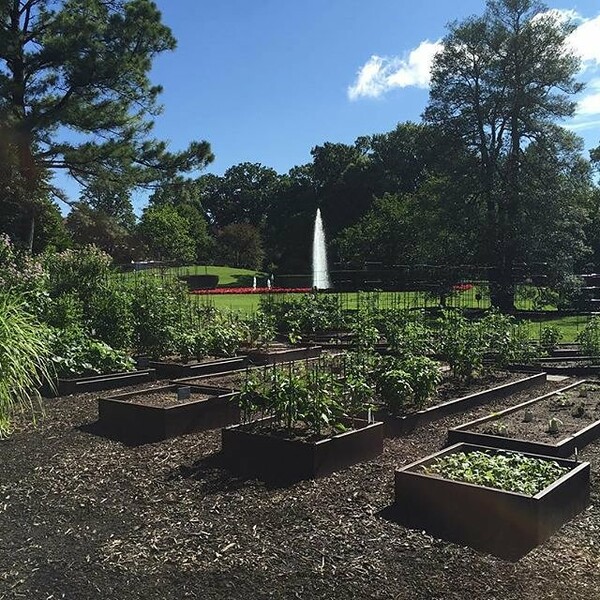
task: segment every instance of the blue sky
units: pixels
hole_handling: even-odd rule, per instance
[[[394,0],[221,0],[217,2],[157,0],[164,20],[172,29],[178,41],[178,49],[157,59],[153,71],[153,80],[164,85],[164,112],[157,121],[156,134],[171,141],[173,149],[184,147],[193,138],[208,139],[217,158],[207,171],[219,173],[242,161],[258,162],[282,172],[309,161],[311,148],[326,141],[351,143],[360,135],[392,130],[399,121],[418,120],[427,102],[427,83],[417,79],[411,86],[411,71],[422,70],[428,54],[425,42],[435,43],[446,33],[446,23],[484,12],[483,0],[424,0],[413,2]],[[573,10],[596,27],[588,36],[589,53],[596,56],[581,77],[599,86],[589,88],[581,98],[600,93],[600,7],[597,0],[570,2],[549,2],[548,7]],[[600,144],[600,101],[596,97],[585,116],[577,119],[588,148]],[[379,81],[380,96],[349,95],[349,88],[356,84],[359,70],[370,65]],[[410,60],[410,53],[421,46],[421,52],[396,80],[406,87],[394,87],[394,79],[388,82],[382,69],[392,74]],[[372,56],[382,57],[379,63],[370,61]]]
[[[309,162],[311,148],[326,141],[352,143],[358,136],[388,131],[401,121],[418,120],[428,100],[427,73],[433,50],[445,33],[448,22],[484,12],[484,0],[422,0],[418,1],[386,0],[225,0],[210,3],[193,0],[156,0],[165,23],[170,26],[179,44],[175,51],[156,57],[151,79],[165,88],[162,97],[165,112],[156,119],[155,136],[169,141],[172,149],[184,148],[193,139],[208,139],[217,158],[206,171],[221,174],[228,168],[243,161],[256,162],[285,173],[293,166]],[[580,27],[574,43],[585,60],[581,78],[590,84],[582,97],[582,113],[570,124],[585,139],[587,149],[600,144],[600,3],[595,0],[546,2],[552,8],[571,11]]]

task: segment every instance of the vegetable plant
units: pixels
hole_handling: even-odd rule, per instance
[[[438,458],[430,464],[422,467],[423,471],[428,474],[435,475],[448,479],[510,491],[532,496],[536,494],[551,484],[567,472],[568,468],[560,466],[556,461],[528,457],[515,453],[506,454],[502,453],[492,454],[480,451],[457,452]]]
[[[580,343],[583,354],[590,356],[600,356],[600,316],[597,315],[591,318],[577,337],[577,341]]]

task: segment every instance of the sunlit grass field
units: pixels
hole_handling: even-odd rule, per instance
[[[171,277],[176,278],[188,275],[215,275],[219,277],[218,287],[252,287],[255,276],[258,288],[266,287],[266,274],[258,271],[224,266],[202,265],[195,266],[156,268],[119,274],[119,276],[129,279],[147,276]],[[379,307],[404,309],[419,308],[432,308],[440,306],[440,298],[433,293],[422,291],[401,291],[397,292],[337,292],[341,306],[347,310],[356,310],[362,302],[370,301],[376,302]],[[535,339],[539,338],[542,328],[546,326],[556,326],[561,330],[562,336],[561,341],[567,343],[575,341],[578,334],[584,327],[590,317],[586,315],[575,315],[552,318],[551,313],[556,310],[556,306],[549,305],[542,307],[547,313],[544,318],[526,319],[531,337]],[[256,293],[242,294],[227,293],[223,294],[206,294],[190,295],[194,302],[211,305],[217,308],[249,313],[258,309],[261,297],[266,294]],[[455,291],[446,298],[445,306],[469,309],[487,309],[491,307],[487,285],[475,283],[471,288],[460,291]],[[529,311],[534,309],[533,302],[527,298],[528,294],[517,294],[515,305],[518,310]],[[271,296],[274,301],[283,300],[288,296],[297,295],[284,293]]]

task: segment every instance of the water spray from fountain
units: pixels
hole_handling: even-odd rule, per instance
[[[313,270],[313,278],[312,287],[318,289],[327,289],[331,288],[331,284],[328,269],[325,234],[320,209],[317,209],[314,227],[312,264]]]

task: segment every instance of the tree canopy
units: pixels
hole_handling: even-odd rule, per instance
[[[575,78],[578,70],[578,59],[567,50],[566,39],[571,29],[568,23],[555,17],[534,0],[488,0],[486,14],[452,24],[443,42],[443,50],[434,58],[429,104],[425,112],[426,121],[440,128],[469,148],[476,158],[479,187],[478,194],[486,215],[484,238],[488,240],[484,260],[495,267],[495,301],[505,307],[512,304],[511,273],[513,264],[519,259],[518,238],[520,228],[516,226],[526,215],[525,206],[532,203],[527,182],[541,177],[540,161],[526,161],[527,150],[533,143],[539,151],[551,151],[557,128],[556,121],[574,114],[575,103],[571,96],[582,88]],[[540,208],[544,205],[544,195],[539,195],[534,199]]]
[[[147,185],[159,179],[202,167],[212,160],[209,144],[204,141],[192,141],[186,151],[170,153],[165,142],[151,138],[153,119],[160,111],[158,99],[162,87],[152,84],[148,76],[153,60],[158,54],[173,49],[176,43],[170,29],[161,22],[161,14],[151,0],[0,0],[0,137],[4,153],[12,156],[23,192],[11,195],[28,219],[27,242],[31,248],[40,190],[49,187],[48,171],[58,169],[64,170],[85,187],[99,177],[125,182],[131,186]]]

